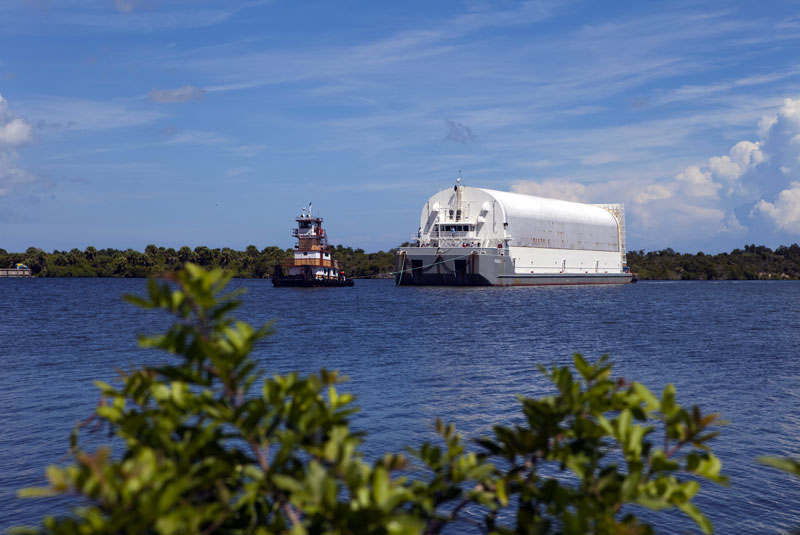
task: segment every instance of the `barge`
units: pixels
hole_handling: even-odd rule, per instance
[[[415,245],[398,248],[396,256],[395,280],[397,285],[477,285],[510,286],[604,284],[623,284],[637,281],[626,263],[624,208],[622,204],[592,205],[481,188],[465,187],[459,177],[453,190],[443,190],[429,198],[422,209],[418,231],[413,237]]]
[[[345,287],[354,285],[353,280],[347,279],[344,272],[340,268],[337,260],[332,259],[325,231],[322,226],[323,219],[319,217],[312,217],[312,205],[310,202],[306,212],[306,208],[302,208],[301,215],[296,218],[297,226],[291,235],[299,240],[295,246],[294,257],[291,262],[275,265],[272,278],[273,286],[278,287]]]

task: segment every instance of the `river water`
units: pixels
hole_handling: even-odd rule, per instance
[[[395,288],[392,281],[358,280],[354,289],[274,289],[267,280],[236,280],[231,285],[248,289],[237,316],[256,325],[275,318],[277,333],[257,348],[254,355],[265,371],[283,373],[293,370],[309,373],[324,368],[339,370],[350,379],[341,389],[355,393],[361,410],[353,425],[368,432],[363,451],[371,457],[434,437],[431,426],[436,416],[452,422],[469,438],[486,433],[492,425],[519,420],[518,394],[537,396],[551,391],[536,365],[569,364],[574,351],[592,358],[609,353],[618,375],[642,382],[658,393],[669,382],[675,383],[680,403],[700,405],[705,412],[720,412],[728,423],[713,446],[732,482],[728,488],[705,482],[696,503],[711,518],[717,533],[786,533],[800,528],[800,481],[754,462],[758,455],[800,455],[800,282],[650,282],[621,286],[515,288]],[[0,332],[0,532],[13,525],[36,523],[43,514],[63,511],[63,500],[18,500],[17,489],[44,484],[45,466],[64,461],[70,432],[76,422],[90,414],[98,398],[93,379],[113,380],[116,370],[163,358],[158,353],[137,349],[136,334],[162,332],[168,324],[165,315],[139,310],[120,301],[125,293],[145,293],[145,281],[134,279],[0,279],[0,294],[5,307]],[[646,515],[660,533],[697,532],[677,511]]]

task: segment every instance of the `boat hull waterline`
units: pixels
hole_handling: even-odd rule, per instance
[[[581,274],[573,271],[565,273],[537,272],[520,273],[516,268],[514,259],[503,251],[493,248],[476,248],[472,249],[454,248],[445,251],[439,248],[413,247],[405,247],[398,250],[395,269],[395,285],[464,286],[520,286],[626,284],[636,282],[634,275],[629,272],[594,272],[587,268]]]

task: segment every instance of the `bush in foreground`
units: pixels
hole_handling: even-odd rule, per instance
[[[336,389],[341,378],[329,370],[305,377],[293,374],[264,377],[250,356],[253,346],[272,332],[269,324],[256,329],[230,315],[239,304],[236,294],[222,294],[230,276],[217,269],[209,272],[191,264],[162,283],[150,280],[148,298],[128,297],[135,305],[169,311],[177,319],[165,334],[141,338],[141,346],[161,349],[172,355],[164,365],[140,368],[122,376],[119,387],[97,382],[103,397],[92,418],[110,429],[125,447],[114,455],[108,446],[89,453],[80,447],[78,427],[72,436],[71,465],[47,468],[48,487],[22,490],[23,497],[77,494],[85,503],[64,517],[45,517],[40,527],[18,528],[21,533],[84,534],[275,533],[386,534],[439,533],[448,525],[461,523],[464,530],[487,533],[652,533],[652,528],[633,514],[639,506],[654,510],[678,508],[708,534],[712,526],[692,502],[701,478],[724,484],[719,461],[707,447],[719,418],[678,406],[672,385],[658,398],[641,384],[613,378],[605,357],[591,365],[579,355],[574,356],[575,373],[566,367],[543,370],[557,388],[557,394],[536,399],[520,398],[525,424],[509,427],[498,426],[470,452],[452,426],[437,422],[438,440],[402,454],[392,453],[368,463],[358,449],[364,437],[348,427],[355,408],[351,396]]]

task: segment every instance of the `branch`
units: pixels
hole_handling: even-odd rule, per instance
[[[256,443],[255,439],[249,439],[248,442],[259,463],[259,465],[264,472],[269,471],[269,462],[267,457],[261,447]]]
[[[281,507],[284,512],[289,518],[293,526],[300,524],[300,519],[297,514],[288,502],[287,503],[283,497],[280,497]]]

